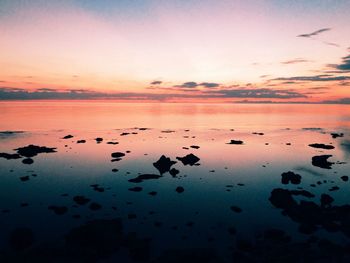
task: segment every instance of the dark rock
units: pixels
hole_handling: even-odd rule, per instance
[[[345,182],[347,182],[349,179],[349,177],[347,176],[341,176],[341,179]]]
[[[140,183],[144,181],[145,180],[155,179],[159,179],[161,176],[162,178],[162,176],[154,174],[142,174],[138,176],[135,178],[127,180],[130,182],[136,183]]]
[[[331,166],[335,163],[327,161],[329,160],[327,159],[333,156],[331,155],[319,155],[321,156],[316,156],[312,157],[312,165],[320,168],[327,169],[331,169]]]
[[[19,178],[21,179],[19,180],[24,181],[28,181],[29,180],[29,176],[23,176]]]
[[[330,195],[326,194],[322,194],[321,197],[321,206],[323,207],[327,207],[331,206],[331,205],[334,200]]]
[[[156,169],[157,168],[161,175],[170,170],[171,166],[175,164],[176,162],[177,161],[173,161],[169,158],[163,155],[162,155],[158,161],[153,163],[153,165]]]
[[[297,205],[296,201],[293,199],[292,195],[289,190],[278,188],[272,190],[269,200],[275,207],[284,209],[287,208],[293,207]]]
[[[231,206],[230,208],[233,212],[240,213],[242,212],[242,209],[236,206]]]
[[[332,138],[334,138],[343,137],[344,135],[344,133],[331,133]]]
[[[227,144],[242,145],[244,142],[241,140],[232,140],[228,143]]]
[[[199,158],[193,154],[191,154],[193,153],[189,154],[183,157],[176,157],[176,159],[180,160],[183,164],[184,165],[188,165],[192,166],[196,164],[200,159],[201,158]]]
[[[15,149],[19,155],[29,158],[33,157],[41,153],[51,153],[56,152],[56,148],[49,148],[44,146],[28,145],[29,146],[22,147]]]
[[[83,196],[75,196],[73,199],[73,201],[77,203],[79,205],[84,205],[88,203],[89,201],[90,203],[90,199],[87,198]]]
[[[81,143],[86,143],[86,140],[78,140],[77,142],[78,144]]]
[[[180,186],[179,186],[174,190],[178,193],[180,193],[184,192],[184,188]]]
[[[157,192],[156,191],[152,191],[148,193],[149,195],[153,196],[157,195]]]
[[[115,168],[111,170],[113,171],[111,172],[118,172],[119,170]]]
[[[63,139],[69,139],[75,137],[71,135],[67,135],[62,138]]]
[[[266,230],[264,234],[264,238],[268,240],[270,240],[277,243],[287,243],[291,241],[291,239],[284,231],[279,229],[272,228],[267,230]]]
[[[173,133],[176,131],[172,130],[164,130],[160,132],[164,133]]]
[[[141,187],[135,187],[127,189],[130,191],[136,192],[140,192],[144,189]]]
[[[22,155],[17,154],[1,153],[0,154],[0,158],[4,158],[8,160],[15,159],[23,158],[20,156]]]
[[[125,156],[125,153],[119,152],[115,152],[111,154],[111,157],[114,158],[120,158]]]
[[[309,144],[310,147],[322,149],[329,149],[327,150],[331,149],[333,149],[336,148],[332,145],[328,145],[319,143],[315,143],[313,144]]]
[[[180,171],[175,168],[171,168],[173,169],[170,169],[169,173],[171,173],[169,174],[173,176],[171,177],[176,177],[177,175],[177,173],[178,175]]]
[[[65,214],[68,210],[68,208],[64,206],[49,206],[48,208],[49,210],[53,210],[56,215],[61,215]]]
[[[282,178],[281,180],[282,184],[288,184],[289,182],[293,184],[300,184],[301,180],[301,176],[299,174],[295,174],[294,172],[289,171],[281,174]]]
[[[119,142],[115,142],[109,141],[111,142],[107,142],[107,144],[115,145],[119,144]]]
[[[334,186],[330,188],[329,191],[336,191],[340,189],[338,186]]]
[[[97,184],[92,184],[94,185],[90,185],[93,189],[94,191],[99,192],[103,192],[106,190],[102,187],[101,187]]]
[[[104,138],[99,137],[95,138],[95,139],[97,143],[101,143],[103,140],[103,139]]]
[[[29,165],[35,162],[34,161],[32,158],[26,158],[22,160],[23,165],[24,164],[28,164]]]
[[[194,149],[199,149],[201,147],[196,145],[191,145],[190,147]]]
[[[103,207],[101,205],[95,202],[93,202],[89,205],[89,209],[95,211],[100,209]]]

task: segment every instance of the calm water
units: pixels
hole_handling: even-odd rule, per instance
[[[349,262],[344,247],[349,244],[350,228],[347,222],[350,216],[347,206],[350,187],[344,176],[350,176],[350,105],[192,104],[137,104],[94,101],[90,102],[75,101],[71,102],[45,101],[41,102],[0,102],[0,153],[16,154],[15,149],[32,144],[57,149],[51,153],[42,153],[30,158],[34,161],[31,165],[23,163],[25,156],[21,155],[17,159],[0,158],[0,238],[2,262],[58,262],[131,262],[135,261],[158,262],[169,262],[186,259],[190,262],[203,262],[199,255],[216,262],[287,262],[292,258],[296,262],[331,262],[339,257],[340,262]],[[171,166],[180,172],[175,176],[166,171],[161,177],[137,183],[128,181],[144,174],[162,175],[153,164],[163,155],[177,162]],[[289,171],[301,176],[300,182],[282,184],[282,174]],[[312,163],[313,156],[330,155],[328,168]],[[200,159],[192,165],[184,165],[178,158],[192,153]],[[291,202],[273,194],[274,189],[298,190],[293,193],[284,190]],[[111,161],[113,151],[126,154],[119,161]],[[331,196],[335,201],[326,203],[319,201],[323,193]],[[335,149],[311,148],[311,143],[322,143]],[[116,221],[122,224],[114,237],[109,236]],[[77,195],[88,199],[86,204],[80,204],[74,200]],[[50,206],[63,207],[64,212],[54,211]],[[227,144],[232,140],[241,140],[243,144]],[[333,139],[331,133],[338,133],[339,137]],[[177,187],[182,187],[184,192],[176,192]],[[85,235],[78,231],[83,225]],[[104,138],[101,142],[95,141],[97,137]],[[308,258],[294,258],[297,254]],[[74,137],[64,139],[68,134]],[[97,209],[91,203],[100,205]]]

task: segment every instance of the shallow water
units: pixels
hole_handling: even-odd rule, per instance
[[[63,261],[85,262],[86,258],[80,254],[67,253],[66,235],[73,229],[97,219],[121,219],[124,239],[128,240],[128,245],[121,245],[122,250],[103,251],[103,256],[89,253],[93,249],[84,247],[84,255],[89,255],[92,262],[106,262],[117,259],[127,262],[136,260],[135,255],[143,255],[142,261],[151,261],[161,257],[168,249],[182,249],[177,251],[191,251],[195,248],[213,249],[223,262],[245,262],[251,257],[261,259],[261,246],[275,252],[268,259],[276,255],[281,259],[281,248],[274,243],[280,236],[267,240],[267,229],[282,229],[291,239],[287,245],[300,244],[312,256],[319,257],[325,249],[320,249],[320,240],[327,240],[340,247],[349,244],[349,234],[346,227],[328,227],[329,222],[339,222],[339,218],[328,220],[328,213],[337,214],[339,210],[331,212],[320,207],[320,196],[325,193],[335,198],[330,207],[349,205],[349,182],[344,181],[341,176],[349,176],[350,146],[350,106],[344,105],[200,104],[141,104],[94,101],[43,102],[0,102],[0,153],[16,153],[15,149],[32,144],[57,148],[55,153],[41,153],[33,157],[34,163],[29,165],[22,163],[24,158],[9,160],[0,157],[0,223],[2,255],[9,262],[22,259],[50,261],[49,257],[59,258]],[[309,222],[301,216],[302,212],[309,213],[304,206],[296,206],[291,209],[277,207],[270,199],[272,192],[276,188],[310,191],[315,197],[292,196],[298,203],[302,200],[311,201],[318,205],[316,215],[327,217],[321,224],[308,213]],[[179,174],[174,177],[167,172],[157,179],[151,179],[138,183],[127,181],[141,174],[161,175],[153,164],[163,155],[178,162],[171,167],[179,170]],[[33,237],[24,248],[15,250],[10,240],[14,230],[23,227],[32,231]],[[301,184],[281,184],[281,173],[292,171],[301,176]],[[330,155],[331,170],[312,165],[312,156]],[[185,156],[191,153],[201,158],[195,165],[185,165],[175,158]],[[136,233],[138,240],[151,239],[134,253],[135,241],[130,241],[128,233]],[[47,208],[52,205],[66,207],[67,211],[60,216]],[[76,196],[84,196],[91,200],[86,205],[79,205],[72,199]],[[321,143],[336,147],[329,150],[310,147],[311,143]],[[112,152],[126,153],[120,160],[112,162]],[[43,255],[43,247],[54,247],[56,252]],[[103,207],[95,211],[88,208],[92,201]],[[243,140],[241,145],[227,144],[232,140]],[[343,137],[331,138],[333,132],[343,133]],[[97,184],[105,191],[94,191],[93,184]],[[141,192],[129,191],[131,187],[142,187]],[[181,185],[185,192],[179,193],[174,190]],[[108,247],[110,239],[99,241]],[[242,241],[251,243],[248,247],[242,246]],[[96,143],[97,136],[103,138],[102,142]],[[299,230],[307,224],[307,231]],[[349,255],[336,251],[345,258]],[[67,135],[73,135],[68,139],[62,139]],[[85,139],[85,144],[76,142]],[[284,254],[294,253],[292,249]],[[157,192],[154,196],[148,193]],[[236,233],[229,232],[234,228]],[[194,145],[200,148],[190,148]],[[232,208],[239,207],[241,211]]]

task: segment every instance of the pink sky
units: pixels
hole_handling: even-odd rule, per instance
[[[168,100],[210,100],[213,89],[215,101],[255,100],[312,101],[334,100],[350,97],[350,83],[349,62],[346,58],[350,52],[349,30],[350,20],[341,4],[337,7],[312,10],[309,2],[303,10],[289,4],[273,4],[266,1],[223,1],[219,4],[211,1],[172,4],[167,2],[148,1],[146,6],[126,6],[114,4],[110,6],[82,6],[79,1],[63,1],[58,4],[48,4],[43,1],[37,1],[33,4],[6,0],[3,5],[4,14],[0,14],[0,87],[10,92],[10,88],[18,88],[32,92],[45,87],[59,92],[80,89],[108,94],[130,93],[177,94],[175,98],[170,95]],[[250,96],[245,92],[220,92],[220,91],[251,89],[255,95]],[[330,28],[323,32],[305,37],[296,37],[302,34],[309,34],[323,28]],[[199,83],[218,83],[217,87],[206,87]],[[262,95],[255,89],[268,89],[268,94]],[[182,84],[188,82],[197,82],[189,88]],[[277,89],[277,95],[286,90],[287,96],[275,96]],[[153,81],[162,82],[155,85],[149,85]],[[294,92],[292,96],[287,92]]]

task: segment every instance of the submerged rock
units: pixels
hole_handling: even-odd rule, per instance
[[[65,214],[68,210],[68,208],[64,206],[49,206],[48,209],[54,211],[55,214],[57,215],[61,215]]]
[[[140,192],[144,189],[141,187],[135,187],[127,189],[130,191],[136,192]]]
[[[316,156],[312,157],[312,165],[320,168],[327,169],[331,169],[331,166],[335,163],[327,161],[329,160],[327,159],[333,156],[331,155],[319,155],[321,156]]]
[[[35,162],[34,161],[32,158],[26,158],[22,160],[23,165],[24,164],[28,164],[29,165]]]
[[[153,165],[156,169],[157,168],[161,175],[170,170],[171,166],[178,162],[174,161],[173,162],[170,158],[163,155],[162,155],[158,161],[153,163]]]
[[[144,181],[144,180],[157,179],[158,179],[163,176],[160,175],[152,174],[142,174],[138,176],[135,178],[127,180],[130,182],[136,183],[140,183]]]
[[[196,164],[200,159],[200,158],[191,153],[192,154],[189,154],[183,157],[176,157],[176,159],[180,160],[183,164],[184,165],[188,165],[192,166]]]
[[[328,145],[320,143],[315,143],[313,144],[309,144],[310,147],[321,149],[326,149],[328,150],[336,148],[332,145]]]
[[[184,192],[184,188],[180,186],[179,186],[174,190],[178,193],[180,193]]]
[[[231,206],[230,208],[233,212],[240,213],[242,212],[242,209],[240,207],[236,206]]]
[[[75,196],[73,199],[73,201],[77,203],[79,205],[84,205],[88,203],[89,201],[90,203],[90,199],[87,198],[83,196]]]
[[[89,209],[95,211],[100,209],[103,207],[101,205],[95,202],[93,202],[89,205]]]
[[[281,174],[282,178],[281,180],[282,184],[288,184],[290,182],[292,184],[300,184],[301,180],[301,176],[299,174],[295,174],[294,172],[289,171]]]
[[[24,176],[20,177],[20,180],[24,182],[25,181],[27,181],[31,178],[28,176]]]

